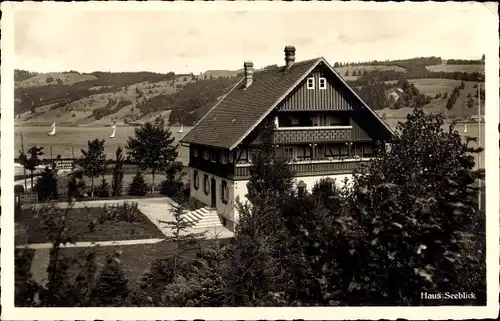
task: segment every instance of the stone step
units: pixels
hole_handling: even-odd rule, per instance
[[[194,211],[186,213],[183,217],[183,221],[192,224],[191,228],[203,228],[222,227],[222,224],[220,218],[216,209],[209,207],[204,207]]]

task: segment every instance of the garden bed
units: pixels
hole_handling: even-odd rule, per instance
[[[88,207],[86,208],[73,208],[68,210],[68,217],[67,226],[69,235],[74,235],[74,242],[110,241],[138,239],[159,238],[165,237],[152,222],[143,214],[137,210],[138,214],[134,221],[100,219],[107,209],[104,207]],[[38,210],[28,209],[24,209],[21,216],[16,217],[16,221],[26,232],[26,238],[28,243],[43,243],[50,242],[47,231],[42,222],[41,218],[37,216]],[[99,222],[91,232],[90,225],[93,220]],[[62,214],[66,210],[62,209],[56,209]]]

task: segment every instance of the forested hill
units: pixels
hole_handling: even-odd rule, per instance
[[[74,71],[46,73],[38,73],[22,70],[15,70],[15,112],[17,124],[36,125],[51,123],[55,121],[61,124],[72,125],[105,125],[115,121],[120,124],[137,124],[153,119],[159,115],[169,119],[170,124],[181,122],[186,125],[192,125],[203,116],[217,100],[221,98],[239,78],[242,72],[241,70],[212,70],[199,75],[187,74],[140,72],[126,72],[120,73],[104,72],[82,73]],[[414,89],[408,89],[404,80],[414,83],[418,91],[418,82],[426,79],[432,80],[435,87],[449,88],[447,96],[452,95],[451,81],[479,82],[484,74],[484,60],[470,60],[456,59],[445,61],[438,57],[422,57],[404,60],[351,63],[333,62],[334,67],[363,97],[375,109],[396,109],[410,105],[416,100],[419,104],[431,104],[437,94],[427,95],[425,90],[420,94],[425,95],[414,99],[418,95]],[[398,91],[404,85],[411,97],[403,98],[399,103],[386,101],[395,98]],[[439,92],[442,101],[443,92]]]

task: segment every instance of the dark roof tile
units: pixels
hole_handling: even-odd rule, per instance
[[[253,82],[248,88],[244,90],[244,79],[240,80],[231,91],[208,112],[186,135],[181,141],[184,142],[229,149],[259,121],[263,115],[315,65],[322,58],[318,58],[294,63],[287,71],[284,66],[271,68],[254,72]]]

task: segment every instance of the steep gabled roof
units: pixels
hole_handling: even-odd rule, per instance
[[[271,68],[255,72],[252,84],[245,90],[244,85],[244,77],[185,135],[181,142],[190,143],[227,149],[233,149],[242,142],[271,111],[322,62],[331,69],[331,70],[365,107],[393,134],[392,129],[369,107],[362,100],[333,68],[328,64],[323,57],[294,63],[290,68],[286,69],[285,66]]]
[[[254,72],[253,83],[245,90],[243,77],[231,91],[214,106],[183,138],[181,142],[211,146],[230,149],[248,130],[254,126],[271,107],[295,85],[316,65],[320,58],[295,63],[287,70],[283,67],[276,67]]]

